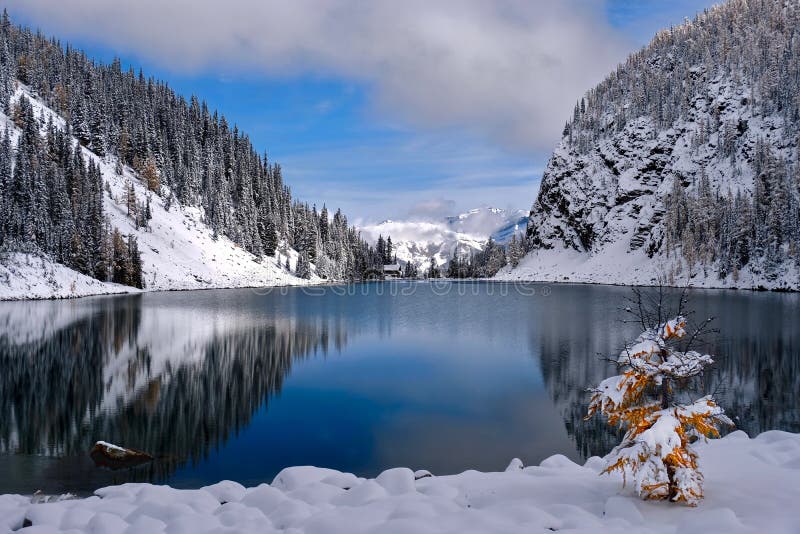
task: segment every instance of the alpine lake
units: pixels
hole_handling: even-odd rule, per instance
[[[227,478],[249,486],[270,481],[284,466],[315,465],[371,477],[398,465],[445,475],[466,470],[503,470],[515,456],[529,466],[557,453],[578,461],[608,452],[619,437],[599,419],[585,421],[589,387],[617,372],[610,359],[641,331],[624,310],[631,288],[593,285],[390,281],[341,286],[172,292],[58,301],[0,302],[0,493],[88,494],[100,487],[129,481],[163,483],[176,487],[201,487]],[[740,428],[752,436],[770,428],[800,432],[800,294],[713,290],[689,290],[689,323],[715,317],[712,331],[701,350],[713,355],[716,363],[702,379],[701,389],[712,394]],[[113,471],[95,466],[88,453],[98,439],[146,452],[156,459],[138,467]]]

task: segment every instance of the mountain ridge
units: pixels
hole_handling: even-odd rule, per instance
[[[516,269],[505,268],[498,276],[504,279],[782,289],[800,289],[800,170],[798,166],[798,138],[800,123],[800,8],[794,3],[731,0],[700,15],[693,21],[659,33],[648,46],[636,53],[579,101],[545,170],[538,195],[532,207],[527,228],[528,253]]]
[[[115,156],[100,157],[84,146],[80,152],[86,160],[98,166],[104,184],[103,209],[107,223],[128,236],[135,236],[139,246],[144,281],[148,290],[177,290],[246,287],[269,285],[301,285],[309,282],[292,275],[298,260],[298,253],[283,244],[273,257],[259,259],[224,236],[217,235],[202,222],[203,218],[198,209],[173,200],[169,206],[161,196],[151,194],[141,176],[128,166],[120,165]],[[60,298],[129,292],[138,292],[137,288],[98,280],[82,274],[48,258],[19,252],[6,255],[0,262],[0,276],[5,275],[6,281],[0,284],[0,299],[41,298]],[[30,103],[35,114],[63,130],[67,128],[67,122],[42,103],[21,83],[10,100],[14,107],[23,97]],[[143,228],[127,214],[130,190],[134,203],[148,206],[151,218]],[[22,135],[12,119],[0,112],[0,122],[16,136]],[[290,262],[290,270],[284,269],[287,258]],[[75,146],[81,146],[73,139]]]

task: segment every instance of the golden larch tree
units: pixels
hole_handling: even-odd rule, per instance
[[[606,379],[592,390],[587,418],[600,414],[606,416],[609,424],[626,430],[622,442],[605,458],[606,467],[602,473],[622,472],[625,484],[631,476],[637,492],[644,499],[677,501],[694,507],[703,496],[703,477],[698,467],[698,457],[691,445],[695,440],[719,436],[720,425],[734,425],[710,395],[681,403],[675,402],[678,392],[686,393],[694,378],[701,376],[705,368],[714,362],[712,356],[687,349],[679,350],[678,343],[686,337],[686,319],[679,315],[647,329],[632,343],[628,344],[615,361],[623,373]],[[690,338],[696,338],[698,330]]]

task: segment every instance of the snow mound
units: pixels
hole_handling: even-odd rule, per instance
[[[729,533],[751,532],[796,533],[800,515],[796,503],[800,497],[800,434],[772,431],[750,440],[742,431],[698,446],[707,486],[706,499],[696,508],[642,501],[632,495],[630,488],[620,491],[621,479],[617,476],[600,476],[597,457],[580,466],[560,456],[546,460],[539,466],[509,469],[505,472],[487,473],[468,471],[457,475],[416,477],[408,468],[390,469],[374,479],[363,479],[328,469],[296,467],[283,470],[272,483],[249,489],[229,480],[198,490],[182,490],[146,484],[127,484],[100,489],[88,499],[44,500],[14,495],[0,495],[0,532],[75,533],[103,532],[192,533],[221,532],[252,533],[289,532],[297,534],[361,533],[564,532],[622,533],[641,532],[664,533],[684,532]]]

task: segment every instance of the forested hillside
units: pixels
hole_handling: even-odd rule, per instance
[[[167,84],[123,68],[118,60],[110,64],[95,63],[82,52],[26,28],[13,26],[5,12],[0,27],[0,108],[14,122],[6,127],[0,145],[0,251],[6,253],[20,251],[50,258],[90,277],[141,287],[147,284],[135,233],[111,226],[104,205],[104,195],[124,204],[133,229],[151,231],[154,205],[168,213],[173,206],[198,209],[198,218],[216,236],[224,236],[255,258],[283,258],[280,267],[300,278],[359,279],[381,260],[340,212],[314,208],[293,198],[278,164],[257,153],[246,134],[194,96],[188,99],[172,91]],[[114,176],[129,182],[122,194],[113,194],[109,176],[100,169],[112,168]]]
[[[800,136],[800,7],[798,3],[769,0],[731,0],[698,16],[694,21],[660,32],[646,48],[632,55],[578,103],[564,129],[563,139],[548,163],[527,227],[532,252],[509,277],[629,283],[665,283],[747,287],[800,287],[800,173],[798,147]]]

